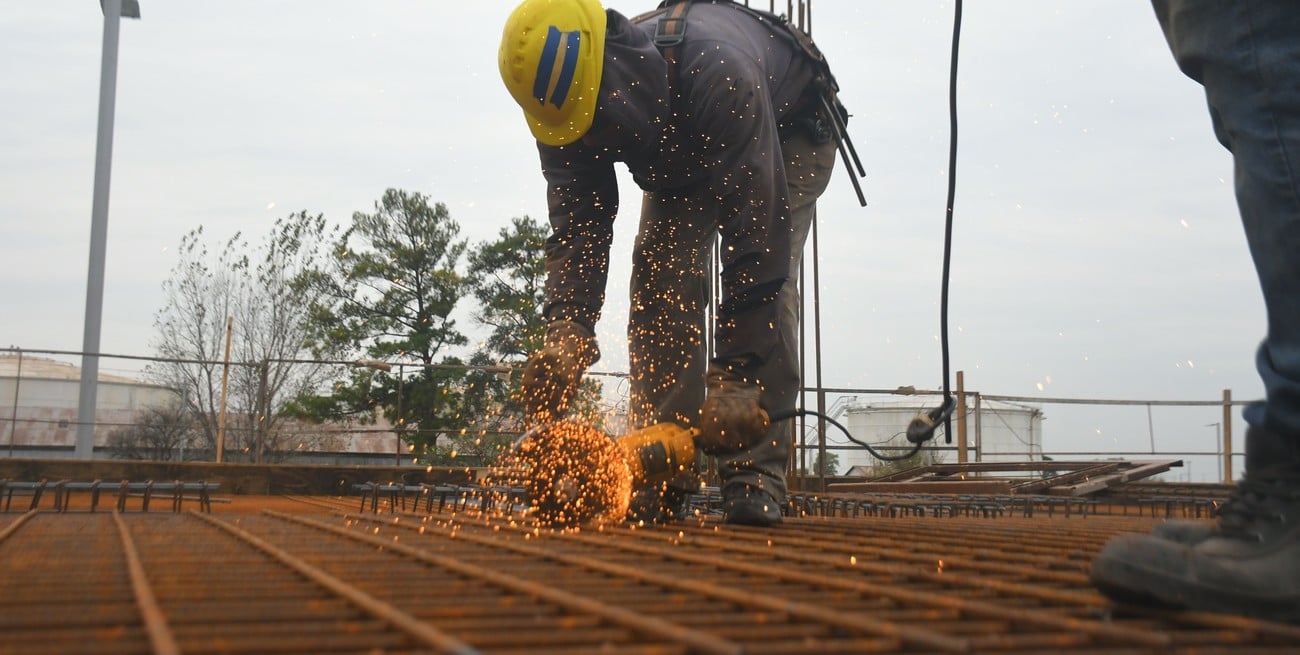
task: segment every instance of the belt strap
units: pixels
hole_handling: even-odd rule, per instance
[[[686,29],[686,15],[691,4],[690,0],[686,0],[678,2],[670,7],[667,13],[659,18],[656,24],[654,38],[654,43],[661,51],[666,61],[670,88],[675,85],[677,74],[677,49],[683,41]]]

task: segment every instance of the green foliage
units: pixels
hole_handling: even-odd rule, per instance
[[[820,476],[818,475],[832,476],[837,475],[840,463],[839,454],[833,451],[827,450],[823,461],[822,453],[816,451],[811,474],[806,468],[800,467],[800,474],[804,476]]]
[[[294,409],[302,416],[319,420],[355,417],[364,422],[372,421],[377,406],[417,450],[432,444],[441,430],[457,428],[460,379],[464,371],[445,367],[460,363],[443,351],[468,342],[450,316],[467,288],[467,282],[457,269],[467,244],[458,239],[460,229],[443,204],[433,204],[423,195],[389,188],[375,205],[373,213],[355,212],[350,226],[335,243],[329,266],[304,277],[303,286],[319,290],[321,300],[310,308],[315,328],[310,339],[316,348],[347,350],[375,360],[416,360],[418,367],[403,367],[384,373],[355,370],[327,395],[301,398]]]
[[[481,324],[492,330],[482,346],[500,361],[523,362],[531,352],[540,347],[545,328],[541,310],[545,301],[545,245],[548,229],[529,217],[513,218],[511,227],[500,229],[498,241],[482,243],[469,254],[469,279],[480,309],[473,316]]]
[[[425,364],[434,364],[444,347],[464,345],[467,341],[450,315],[466,289],[466,281],[456,270],[467,245],[458,239],[459,228],[441,203],[430,206],[427,196],[389,188],[376,204],[374,213],[354,212],[351,226],[335,244],[331,269],[314,277],[310,282],[323,290],[331,302],[317,307],[315,317],[319,324],[316,336],[319,343],[345,343],[375,359],[414,358]]]
[[[483,379],[475,388],[480,395],[470,400],[485,423],[477,432],[484,434],[500,431],[510,432],[518,429],[524,411],[518,402],[520,378],[528,357],[542,346],[547,326],[543,313],[545,301],[546,260],[545,247],[550,227],[525,216],[512,219],[510,227],[500,229],[497,240],[479,243],[469,254],[469,280],[478,305],[473,319],[491,330],[473,363],[481,365],[496,364],[509,366],[509,378],[503,377],[504,370],[493,379]],[[596,380],[586,379],[581,386],[572,411],[575,415],[596,417],[602,386]],[[475,447],[484,440],[474,436]]]
[[[318,424],[325,421],[344,422],[354,422],[364,425],[371,425],[375,423],[380,400],[373,391],[380,374],[369,368],[352,368],[343,379],[336,379],[326,388],[302,395],[285,404],[280,410],[280,415]]]
[[[826,451],[823,458],[821,453],[818,454],[814,466],[814,474],[819,475],[832,476],[837,475],[839,467],[839,457],[838,453],[831,451]]]
[[[212,263],[198,229],[182,242],[182,260],[167,288],[184,297],[167,315],[168,355],[216,361],[226,315],[235,315],[248,334],[245,355],[231,372],[238,378],[240,417],[229,432],[243,436],[227,450],[257,452],[270,436],[262,426],[287,417],[303,421],[374,424],[382,418],[400,432],[416,462],[441,465],[471,466],[489,464],[512,442],[523,421],[518,399],[519,375],[528,356],[540,346],[545,330],[543,316],[547,227],[528,217],[515,218],[492,239],[470,248],[445,206],[417,193],[388,188],[370,212],[355,212],[344,232],[328,232],[322,217],[300,213],[278,222],[263,247],[254,251],[236,234]],[[282,370],[295,367],[278,359],[366,361],[370,364],[328,368],[329,376],[287,386]],[[468,339],[452,317],[465,298],[475,302],[468,315],[487,331],[464,359]],[[213,389],[222,367],[207,365],[192,388],[206,390],[200,405],[215,408]],[[587,380],[580,393],[578,412],[595,407],[600,397],[600,384]],[[257,332],[259,326],[289,324],[293,329]],[[185,336],[192,332],[201,346],[185,350]],[[286,399],[259,405],[273,396]]]

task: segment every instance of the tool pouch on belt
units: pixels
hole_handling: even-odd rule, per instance
[[[577,322],[564,320],[551,323],[548,328],[543,347],[531,356],[523,374],[521,384],[521,394],[527,421],[532,424],[557,420],[567,413],[577,393],[582,375],[588,367],[599,359],[600,353],[593,332]]]
[[[728,454],[738,452],[756,444],[765,438],[770,422],[767,412],[760,406],[760,386],[744,378],[725,367],[715,364],[710,366],[707,376],[707,394],[701,413],[700,434],[697,438],[697,444],[702,451],[709,454]]]
[[[778,126],[783,138],[793,130],[806,130],[812,140],[819,144],[835,142],[850,176],[856,194],[861,205],[867,204],[859,182],[859,177],[865,177],[865,171],[847,132],[849,113],[838,97],[839,85],[831,71],[826,58],[808,34],[788,20],[786,16],[758,9],[730,0],[663,0],[657,9],[635,17],[632,22],[639,23],[656,18],[654,42],[664,55],[667,62],[670,87],[674,85],[677,77],[677,49],[685,37],[687,26],[687,16],[691,3],[708,1],[714,4],[727,3],[761,21],[776,26],[775,32],[786,36],[807,56],[814,70],[813,80],[804,94],[803,105],[794,111]]]
[[[813,81],[806,93],[813,99],[815,117],[812,124],[813,137],[819,144],[835,140],[861,206],[867,205],[859,181],[859,177],[865,177],[865,171],[847,132],[847,123],[850,115],[838,96],[840,88],[823,53],[818,49],[809,36],[797,27],[786,22],[786,30],[794,41],[813,63],[815,73]]]

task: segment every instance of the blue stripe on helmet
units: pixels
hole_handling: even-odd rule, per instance
[[[566,47],[565,54],[559,77],[551,97],[551,102],[558,108],[562,106],[567,98],[567,94],[575,75],[579,53],[580,31],[571,31],[566,34]]]
[[[548,32],[535,76],[533,96],[539,103],[544,104],[560,41],[561,33],[555,26],[550,26]]]

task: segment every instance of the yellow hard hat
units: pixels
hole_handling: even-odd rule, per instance
[[[569,144],[580,138],[590,128],[596,107],[602,72],[605,41],[606,15],[598,0],[525,0],[512,13],[506,23],[499,51],[499,70],[507,89],[524,111],[533,135],[542,143],[555,146]]]

